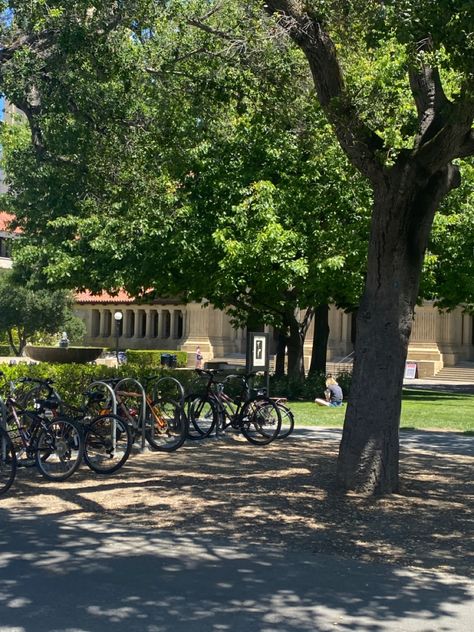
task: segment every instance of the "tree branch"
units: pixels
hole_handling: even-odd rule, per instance
[[[442,86],[439,69],[423,62],[423,54],[431,52],[432,48],[431,38],[427,38],[418,44],[418,51],[421,56],[419,68],[410,67],[409,72],[409,82],[418,113],[419,127],[415,145],[415,149],[435,135],[441,128],[449,116],[452,104],[446,96]]]
[[[473,128],[474,112],[474,103],[462,102],[453,105],[448,120],[435,134],[422,144],[414,153],[417,162],[432,173],[442,168],[454,159],[466,157],[474,154],[474,132]]]
[[[308,59],[319,101],[328,118],[333,125],[340,144],[353,164],[367,177],[372,181],[378,180],[382,172],[382,166],[377,157],[377,152],[383,149],[383,140],[362,122],[345,88],[342,71],[338,60],[334,44],[319,22],[304,9],[304,3],[299,0],[269,0],[265,5],[267,12],[277,17],[280,24],[294,41],[303,51]]]

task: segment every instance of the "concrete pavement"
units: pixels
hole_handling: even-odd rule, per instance
[[[272,632],[349,630],[369,632],[468,632],[472,631],[474,584],[464,578],[432,572],[418,572],[389,565],[371,564],[274,546],[258,547],[249,532],[247,545],[243,546],[190,533],[136,530],[105,522],[76,524],[73,520],[46,517],[10,516],[0,509],[0,632],[97,632],[105,630],[120,632]]]
[[[328,632],[338,630],[361,632],[472,632],[474,617],[474,581],[465,577],[343,558],[258,542],[258,534],[248,533],[244,545],[198,533],[140,529],[116,522],[81,522],[65,515],[51,516],[29,513],[26,501],[24,510],[14,512],[3,509],[0,498],[0,632],[237,632]],[[443,451],[452,454],[474,455],[474,438],[453,433],[401,432],[401,449]],[[340,429],[307,427],[296,429],[293,439],[340,440]]]

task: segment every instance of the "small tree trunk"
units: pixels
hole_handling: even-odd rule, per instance
[[[285,361],[287,341],[287,337],[283,329],[279,329],[277,333],[278,333],[276,354],[275,365],[275,376],[279,377],[283,377],[285,373]]]
[[[21,346],[17,348],[14,342],[14,340],[12,330],[9,329],[7,332],[8,337],[10,346],[16,356],[20,356],[22,351]]]
[[[327,356],[327,348],[330,330],[328,321],[329,311],[329,304],[322,304],[317,307],[315,313],[315,319],[311,363],[309,373],[324,372],[326,371]]]
[[[24,354],[23,353],[25,347],[27,343],[27,339],[25,334],[24,333],[19,335],[19,354],[20,356]]]
[[[338,462],[338,480],[342,488],[375,494],[383,494],[397,491],[399,487],[399,429],[403,375],[424,253],[435,210],[439,202],[449,189],[452,173],[450,168],[437,173],[427,181],[418,176],[413,169],[401,170],[386,176],[387,187],[383,186],[375,192],[366,284],[357,319],[357,335],[351,394],[346,414]]]
[[[289,335],[287,340],[288,356],[288,376],[292,378],[304,378],[304,357],[303,353],[304,337],[302,334],[300,324],[295,316],[291,315],[289,322]]]

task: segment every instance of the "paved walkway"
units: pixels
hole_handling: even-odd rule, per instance
[[[429,390],[444,391],[458,393],[474,394],[474,384],[470,382],[450,381],[433,378],[434,379],[405,379],[403,384],[405,388],[415,388]]]
[[[464,435],[460,433],[451,432],[423,431],[402,430],[400,433],[400,443],[401,449],[416,449],[425,451],[450,453],[456,455],[474,456],[474,436]],[[296,428],[292,436],[297,439],[329,440],[340,441],[343,429],[330,427],[321,427],[309,426]]]
[[[258,544],[250,531],[245,545],[196,533],[175,533],[167,531],[132,529],[128,526],[102,521],[93,524],[68,518],[3,511],[0,499],[0,632],[333,632],[337,630],[361,632],[471,632],[474,619],[474,582],[467,578],[430,571],[422,572],[387,564],[369,563],[297,549]],[[401,449],[443,451],[474,456],[474,438],[453,433],[412,431],[401,434]],[[295,431],[294,438],[338,440],[341,431],[333,428],[300,428]]]
[[[121,632],[292,632],[328,632],[333,630],[428,632],[467,632],[472,630],[474,585],[466,579],[432,572],[420,573],[388,565],[372,564],[274,547],[257,548],[252,543],[252,533],[246,546],[236,546],[230,542],[204,538],[200,535],[123,529],[119,525],[106,523],[90,524],[42,517],[28,520],[2,516],[0,542],[0,631],[5,632],[99,632],[106,630]]]

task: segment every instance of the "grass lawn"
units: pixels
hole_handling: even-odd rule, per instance
[[[401,425],[402,429],[438,429],[470,433],[474,433],[474,395],[416,389],[403,389],[403,395]],[[342,427],[346,408],[344,404],[342,408],[333,408],[321,407],[311,402],[290,402],[289,405],[295,415],[295,425],[302,425],[331,426]]]

